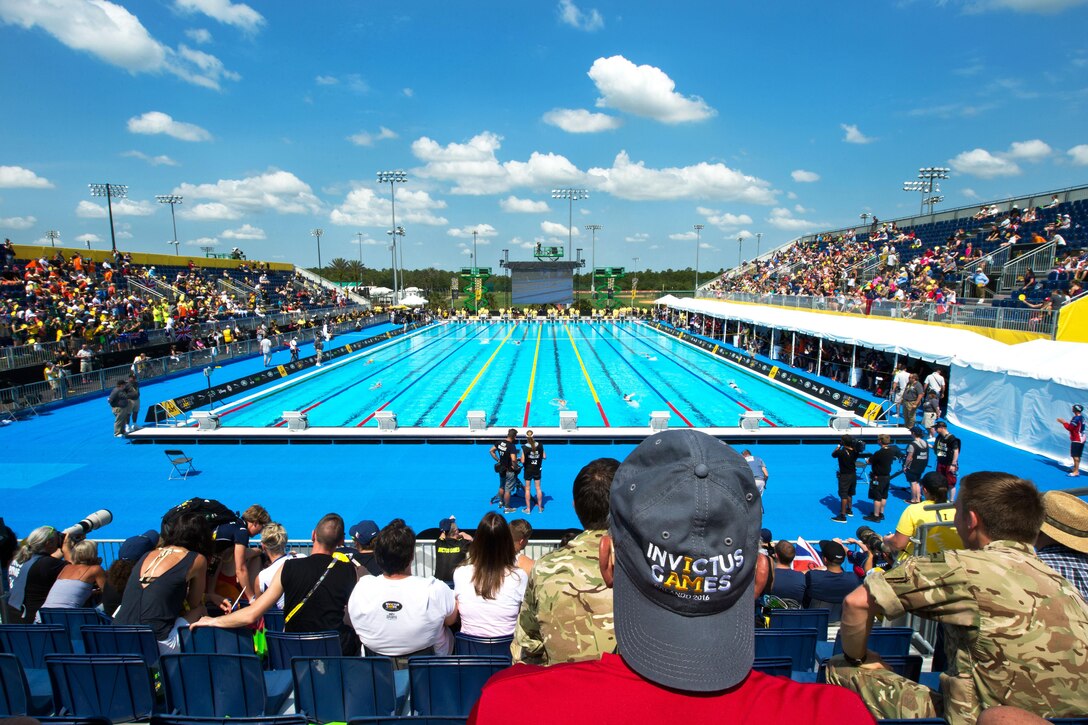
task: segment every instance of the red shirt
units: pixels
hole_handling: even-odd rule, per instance
[[[468,723],[493,723],[514,721],[521,725],[550,725],[557,722],[588,722],[594,725],[629,725],[640,722],[691,723],[711,722],[824,723],[831,725],[872,724],[874,720],[857,694],[844,688],[831,685],[802,684],[754,671],[742,682],[730,690],[707,693],[686,693],[653,684],[630,669],[618,654],[604,654],[600,660],[556,665],[546,667],[518,664],[491,677],[469,718]]]

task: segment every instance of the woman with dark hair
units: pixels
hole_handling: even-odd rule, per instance
[[[112,617],[121,605],[123,595],[132,572],[137,562],[147,553],[155,548],[159,540],[159,531],[150,530],[145,533],[127,538],[119,548],[117,557],[106,571],[106,581],[102,591],[102,597],[101,608],[104,613]]]
[[[497,513],[489,512],[480,521],[465,562],[454,571],[454,590],[461,619],[461,630],[464,634],[482,637],[505,637],[513,634],[528,578],[524,571],[518,567],[515,547],[510,529],[505,519]]]
[[[447,628],[457,620],[456,601],[448,586],[433,577],[413,576],[412,569],[415,546],[415,532],[400,519],[395,519],[380,531],[374,542],[374,555],[382,572],[381,576],[363,576],[356,585],[348,602],[347,613],[367,655],[380,655],[400,658],[420,654],[448,654],[451,650],[452,636]]]
[[[204,599],[207,570],[207,554],[213,545],[211,529],[204,516],[191,512],[186,512],[163,524],[160,545],[140,558],[136,564],[126,586],[121,605],[114,620],[119,624],[146,624],[153,628],[161,653],[171,653],[179,651],[178,629],[200,618],[205,612]]]

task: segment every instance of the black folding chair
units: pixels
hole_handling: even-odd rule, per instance
[[[172,467],[167,480],[186,480],[188,475],[194,471],[193,459],[185,454],[182,450],[176,449],[163,451],[170,461]]]

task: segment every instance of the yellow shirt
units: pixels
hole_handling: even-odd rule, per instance
[[[932,502],[926,501],[921,503],[908,505],[901,516],[896,528],[896,532],[908,537],[913,537],[921,525],[939,522],[952,522],[954,518],[954,509],[926,510],[926,506],[932,505]],[[940,526],[929,529],[926,538],[926,554],[953,549],[963,549],[964,545],[954,526]],[[899,558],[905,558],[913,555],[914,543],[910,542]]]

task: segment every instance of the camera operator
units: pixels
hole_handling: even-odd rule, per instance
[[[43,526],[35,529],[29,534],[16,554],[9,569],[11,589],[8,605],[9,622],[28,624],[33,623],[38,610],[46,600],[49,592],[66,563],[63,556],[64,535],[52,526]]]
[[[921,503],[908,505],[901,516],[894,533],[885,537],[883,543],[888,550],[898,553],[897,562],[913,555],[917,530],[921,525],[942,522],[952,522],[954,518],[954,508],[935,510],[926,508],[935,504],[943,504],[948,502],[948,481],[944,475],[936,471],[931,471],[922,477],[921,483],[925,498]],[[963,543],[954,526],[937,526],[929,529],[926,536],[926,553],[931,554],[946,550],[963,548]]]

